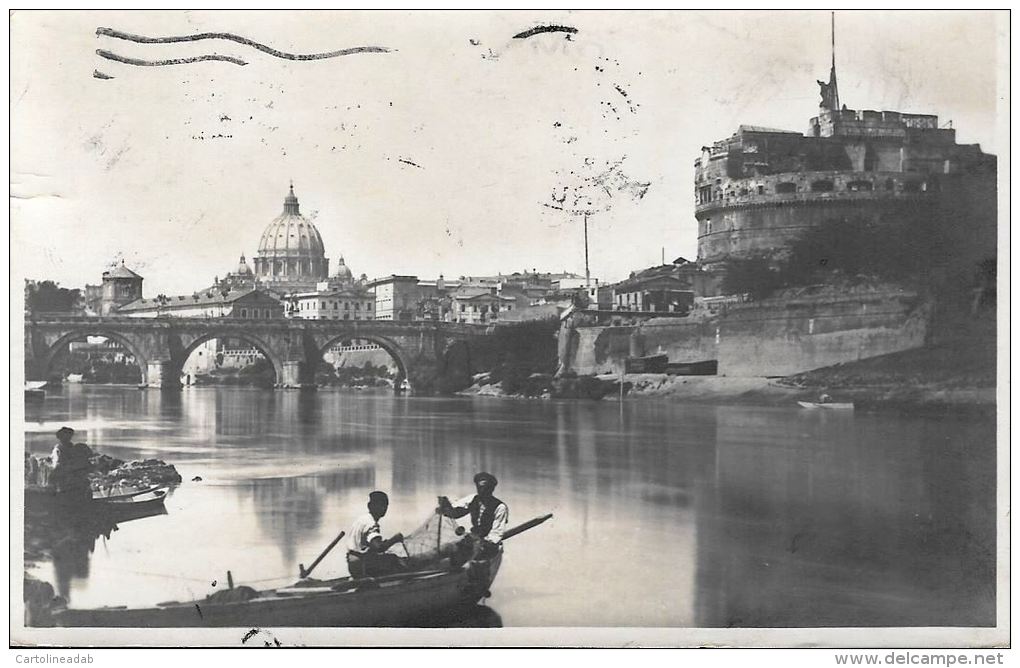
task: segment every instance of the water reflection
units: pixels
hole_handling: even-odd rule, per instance
[[[771,413],[719,412],[714,482],[703,486],[698,495],[698,624],[704,626],[807,626],[994,625],[994,517],[989,490],[994,486],[994,430],[966,422],[966,432],[975,440],[971,449],[953,420],[807,415],[777,424]]]
[[[771,408],[688,406],[653,402],[611,403],[434,399],[328,391],[309,393],[190,387],[179,394],[78,386],[26,409],[47,428],[63,420],[87,426],[89,442],[114,456],[159,456],[176,464],[187,482],[176,492],[170,517],[158,524],[133,523],[118,534],[117,548],[93,554],[86,574],[68,581],[76,605],[143,604],[208,595],[208,584],[230,568],[238,583],[272,581],[282,585],[364,510],[367,492],[379,487],[392,496],[383,532],[411,531],[434,509],[436,496],[468,494],[474,472],[489,469],[501,479],[496,494],[509,504],[512,524],[552,511],[555,520],[507,542],[504,564],[485,606],[457,623],[517,626],[704,626],[947,625],[994,624],[994,426],[971,419],[844,415]],[[343,576],[347,567],[338,548],[315,571],[318,577]],[[52,436],[35,423],[27,435],[31,450],[48,450]],[[129,588],[122,583],[129,570],[161,576],[132,575]]]

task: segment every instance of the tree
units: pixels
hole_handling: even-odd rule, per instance
[[[784,286],[785,282],[782,270],[774,269],[768,259],[763,256],[744,259],[730,259],[725,264],[725,270],[722,286],[724,294],[749,294],[753,300],[760,300],[767,297],[776,290]]]
[[[79,307],[82,292],[78,289],[61,288],[58,283],[48,280],[40,282],[25,280],[25,308],[28,313],[32,314],[50,312],[73,312]]]

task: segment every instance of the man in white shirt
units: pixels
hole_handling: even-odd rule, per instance
[[[368,512],[356,519],[348,533],[348,546],[347,559],[350,573],[353,578],[374,577],[403,571],[402,561],[398,555],[386,552],[390,547],[404,540],[403,534],[397,533],[386,541],[382,537],[379,521],[387,512],[389,503],[387,494],[380,491],[374,491],[369,494]]]
[[[446,497],[440,497],[439,514],[456,519],[470,514],[472,527],[471,532],[477,543],[475,558],[485,558],[493,556],[499,549],[504,531],[508,528],[509,514],[507,505],[492,494],[498,482],[493,474],[481,472],[474,476],[477,493],[463,498],[453,503]]]

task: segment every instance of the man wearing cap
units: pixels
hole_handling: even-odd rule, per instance
[[[387,494],[380,491],[374,491],[369,494],[368,512],[357,519],[349,532],[347,559],[350,573],[353,578],[374,577],[403,571],[403,563],[398,555],[386,552],[390,547],[404,540],[403,534],[397,533],[386,541],[382,537],[379,520],[386,515],[389,503]]]
[[[72,441],[75,431],[65,425],[56,432],[58,442],[52,451],[51,458],[53,470],[50,477],[50,485],[60,493],[83,498],[91,498],[91,489],[88,476],[90,450],[83,444],[74,444]]]
[[[456,519],[470,514],[472,527],[471,532],[477,543],[476,557],[489,557],[497,552],[502,541],[503,532],[508,528],[509,514],[507,505],[492,494],[498,482],[495,476],[487,472],[480,472],[473,477],[477,493],[463,498],[453,503],[446,497],[439,497],[439,514]]]

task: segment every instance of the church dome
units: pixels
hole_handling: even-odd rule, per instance
[[[266,227],[261,236],[255,264],[255,272],[258,278],[268,283],[279,283],[297,288],[325,280],[328,274],[328,262],[321,236],[314,224],[301,215],[298,200],[291,185],[289,192],[285,199],[283,212]]]
[[[245,256],[241,254],[238,266],[236,270],[236,274],[243,276],[252,275],[252,270],[248,264],[247,264]]]
[[[338,264],[333,278],[344,280],[350,280],[354,277],[350,269],[345,263],[343,256],[338,259]]]

